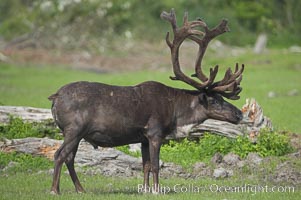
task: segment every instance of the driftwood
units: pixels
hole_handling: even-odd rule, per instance
[[[97,173],[104,175],[113,176],[111,175],[131,176],[135,175],[142,170],[141,159],[135,158],[117,150],[112,148],[104,148],[94,149],[91,145],[84,141],[82,141],[79,146],[79,150],[75,159],[77,166],[82,167],[92,167],[96,166]],[[63,141],[46,138],[24,138],[22,139],[5,140],[4,142],[0,142],[0,151],[5,152],[16,152],[29,154],[37,156],[42,156],[46,157],[51,160],[53,160],[55,151],[62,145]]]
[[[209,132],[228,137],[234,138],[240,135],[248,134],[252,138],[256,138],[260,129],[263,128],[268,128],[272,129],[272,125],[269,119],[263,115],[263,111],[257,102],[253,99],[249,100],[247,99],[246,103],[243,107],[242,110],[244,114],[244,117],[241,123],[237,125],[217,120],[207,120],[203,123],[199,124],[193,124],[177,128],[177,131],[167,137],[167,139],[179,139],[188,137],[191,138],[196,138],[202,136],[205,132]],[[34,122],[53,121],[52,115],[50,109],[45,109],[29,107],[0,106],[0,123],[9,123],[10,116],[14,116],[22,118],[22,119],[30,122]]]
[[[82,140],[79,145],[79,149],[75,158],[76,170],[89,175],[102,175],[106,176],[139,177],[141,176],[142,166],[141,158],[132,157],[114,148],[101,148],[95,149],[88,143]],[[53,161],[55,153],[63,142],[62,140],[57,140],[46,138],[24,138],[20,139],[16,139],[0,141],[0,152],[14,152],[30,154],[36,156],[43,156]],[[191,176],[191,174],[186,172],[182,167],[172,163],[167,163],[160,161],[161,176],[167,177],[174,176],[187,178]],[[2,169],[0,167],[0,171],[5,172],[9,165]],[[53,170],[48,172],[53,173]]]
[[[19,117],[26,121],[31,122],[42,122],[48,120],[53,121],[52,115],[50,109],[46,109],[29,107],[25,107],[7,106],[0,106],[0,123],[5,123],[3,124],[9,123],[10,117],[11,116],[15,117]]]

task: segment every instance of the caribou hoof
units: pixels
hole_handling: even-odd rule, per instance
[[[161,193],[158,191],[153,190],[152,193],[154,195],[159,195]]]
[[[83,194],[87,192],[84,190],[80,190],[82,191],[77,191],[78,194]]]
[[[59,192],[52,190],[50,192],[51,195],[59,195]]]

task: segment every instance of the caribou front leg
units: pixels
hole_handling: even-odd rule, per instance
[[[149,192],[149,176],[151,169],[151,163],[150,159],[149,144],[147,143],[142,143],[141,145],[141,149],[143,165],[144,178],[143,185],[143,189],[145,193]]]
[[[147,125],[147,130],[145,136],[147,137],[149,145],[149,153],[150,157],[151,169],[153,176],[153,185],[152,192],[157,194],[160,190],[159,189],[159,161],[160,149],[164,135],[163,137],[162,127],[161,124],[155,116],[151,118],[150,118]]]
[[[162,138],[159,136],[153,136],[153,137],[149,139],[150,161],[151,159],[151,169],[153,176],[153,185],[152,192],[156,194],[158,194],[160,190],[159,187],[159,161],[160,149],[162,142]]]

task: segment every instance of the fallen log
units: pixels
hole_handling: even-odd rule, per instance
[[[247,99],[246,104],[242,107],[242,111],[244,116],[242,122],[237,125],[222,121],[209,119],[204,122],[200,124],[192,124],[182,127],[178,127],[176,131],[167,137],[167,139],[180,139],[189,137],[190,138],[197,138],[201,136],[206,132],[208,132],[220,135],[231,138],[234,138],[240,135],[248,134],[252,140],[254,138],[258,135],[260,129],[265,128],[272,129],[272,124],[269,118],[263,115],[263,111],[259,104],[257,103],[255,99]],[[52,115],[50,109],[45,109],[29,107],[0,106],[0,123],[8,123],[11,116],[19,117],[26,121],[33,122],[53,121]]]
[[[122,152],[114,148],[102,148],[94,149],[89,143],[85,141],[80,141],[79,148],[75,158],[76,170],[86,174],[92,175],[96,175],[129,177],[137,177],[141,176],[142,166],[141,158],[133,157]],[[30,154],[36,156],[42,156],[54,161],[54,154],[64,141],[46,138],[23,138],[21,139],[16,139],[0,141],[0,152],[14,152]],[[183,177],[192,176],[181,167],[173,163],[165,163],[160,160],[160,165],[161,171],[163,176],[168,177],[172,176]],[[6,171],[4,167],[2,170],[0,166],[0,172]]]
[[[53,121],[53,118],[50,109],[46,109],[30,107],[14,106],[0,106],[0,123],[5,124],[9,123],[10,119],[11,116],[16,117],[18,117],[26,121],[31,122],[41,122],[49,120],[49,121]]]

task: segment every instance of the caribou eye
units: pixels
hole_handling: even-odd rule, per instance
[[[210,102],[210,104],[218,104],[218,101],[215,99],[211,99]]]
[[[214,104],[219,104],[219,103],[215,98],[214,100]]]

